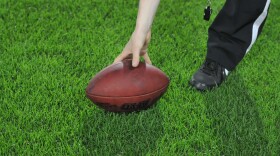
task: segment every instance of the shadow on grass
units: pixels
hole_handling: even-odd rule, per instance
[[[213,120],[212,127],[216,136],[218,140],[218,145],[221,155],[269,155],[268,142],[265,138],[264,135],[263,125],[258,112],[257,107],[254,102],[254,100],[248,93],[246,89],[246,85],[237,73],[233,73],[229,78],[227,82],[218,89],[211,92],[207,92],[205,95],[206,100],[207,114],[209,118]]]
[[[136,155],[148,153],[156,149],[156,142],[163,134],[162,117],[159,111],[154,106],[154,108],[144,111],[138,113],[124,114],[117,114],[113,113],[105,112],[101,110],[89,111],[87,115],[85,115],[83,121],[85,121],[82,133],[83,133],[83,143],[86,148],[89,155]]]

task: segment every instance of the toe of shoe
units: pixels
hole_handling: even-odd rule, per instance
[[[198,82],[193,78],[189,81],[189,85],[190,85],[198,90],[203,91],[207,90],[207,87],[205,83]]]
[[[199,71],[195,73],[189,82],[190,85],[200,91],[201,91],[209,90],[216,86],[216,84],[214,80],[212,80],[212,78],[208,75]]]

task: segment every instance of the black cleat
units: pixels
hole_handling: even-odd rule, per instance
[[[214,87],[218,87],[226,78],[229,72],[228,70],[227,70],[216,62],[212,60],[208,59],[206,59],[206,60],[200,69],[193,75],[191,80],[189,82],[190,85],[200,91],[204,91],[213,89]]]

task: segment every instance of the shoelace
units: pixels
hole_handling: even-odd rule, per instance
[[[215,62],[210,60],[206,60],[205,63],[204,63],[202,68],[203,72],[207,73],[209,75],[216,75],[218,68],[218,64]]]

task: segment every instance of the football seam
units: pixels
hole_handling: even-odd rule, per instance
[[[94,97],[107,98],[127,98],[138,97],[145,96],[156,93],[157,92],[161,91],[165,89],[170,85],[168,84],[163,87],[155,91],[145,94],[138,95],[128,96],[104,96],[92,94],[89,94],[86,90],[86,94],[89,96],[93,97],[94,95]]]

